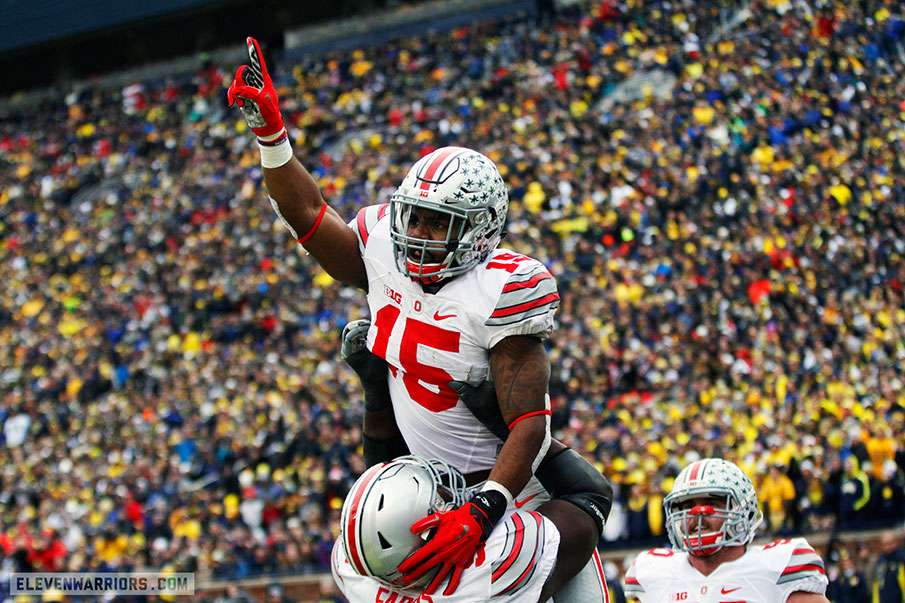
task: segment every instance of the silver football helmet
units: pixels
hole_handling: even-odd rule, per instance
[[[753,539],[764,516],[759,509],[756,491],[749,477],[735,464],[719,458],[707,458],[695,462],[683,469],[675,480],[672,490],[664,499],[668,536],[674,548],[699,556],[710,556],[726,545],[745,545]],[[688,500],[703,497],[713,497],[725,502],[720,505],[697,505],[689,508]],[[707,516],[723,520],[719,531],[707,530],[704,521]]]
[[[462,147],[443,147],[421,158],[410,170],[390,200],[391,224],[391,235],[398,268],[402,273],[422,283],[433,283],[467,271],[485,259],[498,245],[502,237],[509,204],[507,188],[495,164],[481,153]],[[445,239],[436,241],[409,236],[408,230],[412,209],[418,207],[451,215]],[[427,251],[446,251],[443,261],[430,262]]]
[[[341,539],[347,559],[357,574],[370,577],[396,588],[415,588],[427,585],[437,572],[432,570],[412,584],[404,586],[401,581],[402,575],[397,568],[410,554],[422,546],[426,540],[425,535],[412,533],[410,529],[414,523],[435,512],[456,509],[470,498],[464,477],[460,472],[443,461],[405,455],[385,464],[373,466],[355,482],[344,502],[341,518]]]

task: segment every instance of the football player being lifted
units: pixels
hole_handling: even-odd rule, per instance
[[[313,178],[293,154],[273,84],[256,41],[248,37],[249,64],[240,67],[228,92],[229,103],[238,105],[257,138],[265,183],[273,208],[295,238],[335,280],[366,290],[371,319],[362,338],[370,354],[358,368],[365,391],[363,442],[366,463],[385,462],[408,452],[426,458],[439,458],[461,472],[477,493],[461,505],[434,515],[432,538],[399,567],[410,584],[440,566],[442,576],[463,572],[507,510],[536,508],[554,495],[570,496],[578,514],[591,519],[598,539],[613,497],[607,480],[575,452],[551,440],[548,382],[551,367],[542,341],[552,332],[553,316],[559,302],[555,279],[538,260],[498,247],[508,212],[508,191],[494,162],[479,152],[463,147],[442,147],[417,160],[387,204],[364,207],[348,223],[326,204]],[[595,551],[580,576],[590,576],[575,601],[603,600],[603,578]],[[479,392],[486,382],[492,382],[490,396],[476,397],[484,401],[467,407],[462,392]],[[551,478],[544,487],[535,476],[542,462]],[[479,420],[489,401],[493,399],[493,423]]]

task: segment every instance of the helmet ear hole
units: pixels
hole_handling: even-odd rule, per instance
[[[382,549],[385,550],[392,548],[392,545],[386,539],[383,535],[382,533],[378,532],[378,538]]]

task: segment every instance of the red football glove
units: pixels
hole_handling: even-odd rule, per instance
[[[438,576],[434,578],[430,586],[436,589],[445,575],[452,572],[452,580],[444,593],[451,593],[457,585],[463,569],[470,565],[477,549],[487,538],[495,525],[501,518],[507,506],[506,498],[500,491],[488,490],[477,493],[471,501],[454,510],[435,513],[415,523],[411,528],[413,534],[437,528],[430,540],[399,565],[398,569],[404,574],[403,580],[404,584],[410,584],[438,565],[442,566]]]
[[[247,43],[250,65],[243,65],[239,67],[227,94],[229,105],[238,104],[248,124],[259,138],[267,138],[278,134],[284,127],[278,104],[278,98],[265,64],[257,40],[248,36]]]
[[[433,595],[439,588],[447,576],[451,576],[449,583],[443,592],[443,596],[448,596],[454,593],[458,587],[465,568],[449,564],[443,564],[437,574],[423,591],[424,595]]]

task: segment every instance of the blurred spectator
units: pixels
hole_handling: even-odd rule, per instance
[[[840,526],[844,528],[856,527],[865,523],[868,518],[859,512],[866,508],[870,500],[870,486],[866,473],[860,469],[858,459],[853,455],[846,458],[844,462],[844,472],[841,480],[839,505],[840,513]]]
[[[874,565],[872,588],[872,603],[905,603],[905,546],[903,546],[901,534],[890,530],[883,533],[880,546],[880,553]]]
[[[225,592],[214,600],[214,603],[254,603],[253,599],[240,587],[234,583],[227,584]]]
[[[889,525],[901,524],[905,518],[905,476],[893,460],[885,460],[881,469],[881,478],[877,480],[872,480],[870,501],[868,507],[870,516],[874,521]]]
[[[857,569],[854,560],[844,549],[840,555],[837,574],[831,579],[826,592],[827,598],[834,603],[870,603],[870,594],[869,585],[862,572]]]
[[[608,561],[603,563],[603,568],[608,590],[609,599],[607,600],[611,603],[627,603],[625,594],[622,585],[622,581],[618,566]]]
[[[795,489],[793,483],[783,471],[783,467],[778,462],[770,465],[768,475],[763,479],[758,496],[764,508],[769,529],[772,534],[779,534],[786,533],[789,523],[789,509],[791,504],[795,499]]]
[[[879,480],[884,479],[884,468],[888,467],[887,462],[895,462],[896,444],[891,435],[891,431],[888,427],[876,425],[873,429],[871,435],[867,438],[866,446],[867,452],[873,469],[870,477]]]
[[[316,603],[345,603],[346,601],[344,597],[338,592],[338,589],[332,579],[325,579],[320,581],[318,589],[318,598]]]
[[[285,595],[283,587],[276,583],[272,583],[267,589],[266,603],[291,603],[292,599]]]
[[[628,540],[634,542],[640,543],[648,541],[653,535],[651,528],[649,515],[650,511],[650,498],[644,491],[644,487],[640,482],[635,482],[630,485],[626,503],[626,520],[628,532]]]
[[[817,468],[812,460],[806,459],[800,463],[800,481],[796,483],[796,494],[798,507],[801,518],[801,527],[807,532],[821,532],[830,529],[835,521],[834,509],[827,502],[826,490],[827,486],[823,477],[823,467]]]

